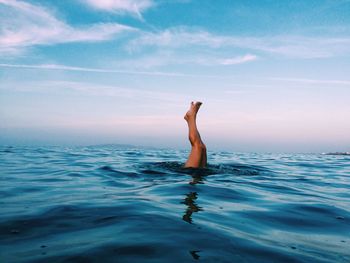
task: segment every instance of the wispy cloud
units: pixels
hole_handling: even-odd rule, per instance
[[[218,64],[227,65],[231,65],[240,64],[256,60],[257,58],[257,56],[255,55],[248,54],[243,56],[238,57],[222,59],[218,61],[220,63]]]
[[[28,47],[38,45],[47,45],[60,43],[77,42],[89,42],[102,41],[110,39],[119,33],[136,29],[131,27],[115,23],[103,23],[95,24],[81,28],[75,28],[55,17],[53,13],[45,7],[31,4],[26,2],[13,0],[0,0],[0,52],[4,54],[8,53],[13,54],[19,53]]]
[[[257,60],[258,58],[256,55],[248,54],[242,56],[238,56],[230,57],[232,56],[226,57],[222,57],[222,55],[218,55],[214,56],[213,55],[209,56],[203,56],[199,55],[191,57],[186,60],[181,60],[177,63],[180,64],[189,63],[208,66],[215,66],[220,65],[225,66],[241,64]]]
[[[347,36],[331,37],[322,36],[314,37],[287,35],[283,35],[259,37],[234,36],[230,35],[216,35],[206,31],[183,27],[178,28],[173,28],[158,32],[141,32],[139,37],[131,41],[127,48],[132,52],[136,52],[146,47],[152,46],[171,49],[178,49],[186,47],[193,46],[215,49],[232,48],[242,48],[248,50],[256,51],[272,55],[276,55],[295,58],[322,58],[336,56],[350,53],[350,37]]]
[[[141,18],[141,13],[154,5],[154,2],[150,0],[82,0],[92,7],[99,10],[116,13],[128,13],[136,15]]]
[[[225,37],[221,37],[215,36],[205,31],[192,30],[189,28],[182,27],[178,28],[172,28],[157,32],[144,32],[137,38],[130,42],[128,47],[130,51],[134,51],[139,49],[145,46],[152,46],[169,47],[173,48],[182,47],[190,45],[194,45],[214,47],[220,47],[224,44]]]
[[[71,81],[32,81],[24,83],[20,81],[16,82],[3,83],[1,90],[7,90],[25,92],[38,92],[51,93],[56,92],[63,94],[69,91],[78,96],[93,96],[94,98],[99,97],[112,97],[131,100],[141,100],[154,103],[155,102],[173,103],[175,106],[189,100],[186,95],[183,95],[172,92],[153,90],[148,88],[140,89],[128,87],[121,87],[117,85],[107,85],[98,83],[94,83]]]
[[[2,120],[9,118],[10,122],[3,122],[3,127],[40,127],[44,126],[63,127],[93,127],[102,126],[115,127],[119,131],[125,129],[125,134],[129,134],[133,131],[132,127],[135,126],[143,130],[151,128],[155,130],[159,129],[159,125],[168,124],[164,129],[174,130],[176,125],[183,125],[182,116],[184,103],[190,100],[187,95],[166,91],[161,91],[148,88],[139,89],[128,87],[121,87],[117,85],[107,85],[99,83],[68,81],[19,81],[13,82],[3,82],[0,87],[0,91],[5,91],[17,94],[35,94],[37,99],[48,94],[63,96],[68,96],[71,98],[90,98],[94,100],[95,105],[100,105],[98,110],[89,112],[77,110],[68,114],[41,114],[39,105],[33,106],[33,111],[24,117],[23,115],[15,119],[9,110],[2,116]],[[49,108],[57,108],[57,112],[65,112],[64,108],[59,101],[55,101]],[[114,104],[107,106],[108,110],[105,107],[105,99],[116,101]],[[121,108],[125,108],[129,109],[126,114]],[[171,106],[172,112],[165,110]],[[35,105],[34,101],[28,103]],[[7,106],[1,105],[3,109]],[[181,110],[177,114],[177,109]]]
[[[236,65],[251,62],[256,60],[259,58],[255,55],[251,54],[232,56],[225,54],[220,54],[223,52],[205,52],[198,50],[193,49],[191,54],[188,54],[188,52],[181,50],[174,50],[162,51],[162,50],[139,55],[135,58],[129,58],[118,61],[118,65],[126,68],[130,68],[145,69],[154,68],[171,65],[189,65],[212,66],[225,66]]]
[[[11,68],[33,69],[46,70],[53,70],[76,71],[84,72],[107,73],[127,74],[136,75],[147,75],[154,76],[177,77],[197,77],[220,78],[227,78],[219,75],[207,75],[189,74],[173,72],[148,71],[125,70],[111,69],[90,68],[82,67],[76,67],[63,65],[51,64],[40,64],[36,65],[18,64],[12,64],[0,63],[0,67]]]
[[[259,57],[270,56],[307,59],[312,58],[324,58],[350,54],[350,38],[346,34],[335,36],[307,36],[281,35],[256,37],[252,36],[220,35],[196,28],[186,27],[178,27],[152,32],[145,31],[117,23],[101,23],[86,25],[82,27],[73,26],[60,19],[49,9],[41,5],[15,0],[0,0],[0,53],[5,56],[10,56],[23,51],[32,46],[76,42],[96,42],[114,39],[118,34],[131,31],[135,33],[123,43],[125,47],[131,54],[136,54],[135,59],[128,60],[126,54],[120,64],[136,64],[145,68],[155,66],[160,66],[172,64],[223,65],[231,65],[240,64],[256,60]],[[142,12],[155,5],[154,1],[148,0],[81,0],[88,5],[101,10],[116,12],[125,12],[142,16]]]
[[[298,83],[308,84],[327,85],[341,85],[350,86],[350,81],[348,80],[325,80],[313,79],[295,78],[269,78],[272,80],[280,81],[284,81]]]

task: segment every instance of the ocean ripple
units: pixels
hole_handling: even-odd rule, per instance
[[[129,146],[104,145],[84,147],[38,147],[0,146],[1,185],[0,194],[0,262],[7,262],[221,262],[350,262],[350,160],[348,156],[333,156],[317,154],[274,154],[209,152],[208,158],[210,165],[205,169],[191,169],[182,167],[189,152],[169,149],[152,149]]]

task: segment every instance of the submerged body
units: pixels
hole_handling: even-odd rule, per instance
[[[207,166],[207,159],[206,146],[201,139],[197,126],[196,120],[197,114],[199,109],[202,104],[201,102],[191,102],[190,108],[185,115],[184,118],[187,122],[189,130],[189,140],[191,144],[191,151],[189,155],[188,159],[183,167],[190,168],[203,168]]]

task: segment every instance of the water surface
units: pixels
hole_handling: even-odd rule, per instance
[[[330,156],[318,154],[267,154],[216,152],[209,152],[208,159],[210,164],[208,169],[182,169],[188,153],[184,151],[106,145],[86,147],[0,147],[0,262],[7,262],[325,262],[350,262],[350,156]]]

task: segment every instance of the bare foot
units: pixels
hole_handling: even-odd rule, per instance
[[[189,121],[190,118],[195,118],[199,109],[202,104],[202,102],[195,102],[197,103],[191,102],[190,108],[185,115],[184,118],[187,121]]]

